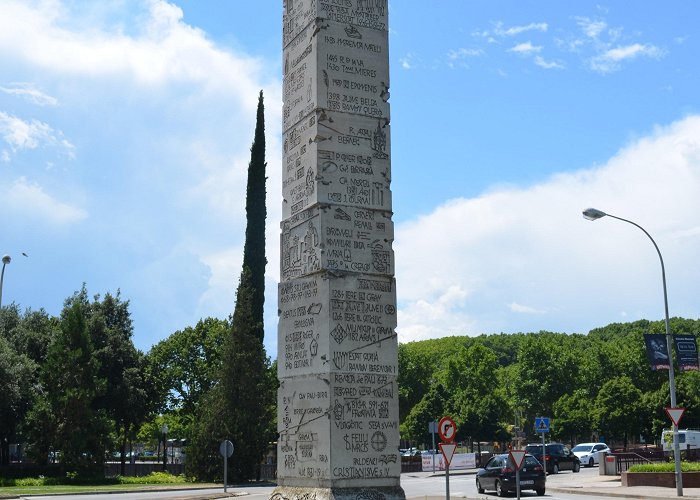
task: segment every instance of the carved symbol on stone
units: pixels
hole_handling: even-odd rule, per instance
[[[344,417],[344,407],[336,398],[333,410],[335,420],[343,421]]]
[[[385,465],[391,462],[392,463],[396,463],[397,461],[397,456],[395,455],[380,455],[379,459],[378,460],[379,462],[385,464]]]
[[[308,314],[312,314],[316,315],[320,314],[320,313],[322,309],[322,304],[320,303],[313,303],[308,307],[307,312]]]
[[[350,221],[351,219],[350,214],[349,216],[346,212],[339,208],[336,208],[334,218],[340,220]]]
[[[350,355],[346,352],[334,352],[333,355],[333,362],[338,370],[343,370],[347,364]]]
[[[387,304],[385,307],[385,313],[391,315],[395,314],[396,310],[395,306],[391,304]]]
[[[311,340],[309,348],[309,351],[312,358],[317,356],[318,352],[318,342],[317,340],[320,334],[317,334],[316,337]]]
[[[372,436],[371,441],[371,445],[374,450],[378,452],[381,452],[385,450],[387,445],[387,438],[385,434],[380,431],[376,431]]]
[[[385,495],[377,491],[367,490],[362,492],[357,495],[356,500],[385,500]]]
[[[372,261],[373,268],[378,272],[384,273],[388,272],[390,261],[390,252],[382,250],[372,250],[372,256],[373,260]]]
[[[347,336],[348,335],[347,333],[341,325],[337,325],[336,328],[333,329],[330,334],[333,338],[338,344],[342,344],[342,343]]]
[[[382,121],[378,121],[377,127],[373,133],[372,138],[372,149],[374,152],[374,157],[380,159],[388,159],[388,154],[386,153],[387,143],[387,136],[386,132],[382,129],[381,122]]]
[[[351,25],[349,25],[344,28],[346,35],[350,38],[358,39],[362,39],[362,35],[361,34],[357,28]]]

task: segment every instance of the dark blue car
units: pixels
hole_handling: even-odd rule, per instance
[[[476,478],[476,485],[478,493],[484,493],[485,490],[495,490],[498,496],[502,497],[516,490],[516,470],[508,454],[494,455],[477,473]],[[545,471],[537,459],[530,454],[526,454],[519,474],[520,490],[534,490],[539,495],[545,495]]]

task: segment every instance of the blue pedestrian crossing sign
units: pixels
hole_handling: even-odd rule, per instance
[[[535,428],[536,432],[540,432],[545,433],[550,432],[550,417],[535,417]]]

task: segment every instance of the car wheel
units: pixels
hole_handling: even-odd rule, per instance
[[[574,463],[573,470],[574,473],[578,473],[580,470],[580,464],[581,463],[578,462]]]
[[[476,479],[476,483],[477,491],[479,494],[483,494],[485,491],[483,487],[482,487],[480,482],[479,479]]]
[[[559,468],[558,464],[554,463],[552,467],[552,474],[558,474],[559,472]]]
[[[546,495],[545,494],[545,488],[541,488],[543,489],[537,489],[535,490],[537,495],[540,496]]]
[[[594,465],[594,459],[591,457],[589,460],[588,465],[589,467],[593,467]]]
[[[506,492],[502,487],[502,486],[501,482],[497,480],[495,484],[496,493],[498,497],[504,497],[506,496]]]

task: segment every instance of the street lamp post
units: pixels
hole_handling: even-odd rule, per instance
[[[12,258],[8,255],[4,255],[2,258],[2,270],[0,273],[0,307],[2,307],[2,291],[3,287],[4,275],[6,265],[10,263]]]
[[[161,431],[163,435],[163,472],[167,471],[167,440],[168,427],[166,423],[164,423],[161,428]]]
[[[589,208],[583,211],[584,218],[593,221],[606,216],[631,224],[643,231],[653,244],[660,259],[662,276],[664,304],[665,310],[665,324],[667,347],[670,362],[669,365],[669,379],[671,407],[676,409],[676,395],[675,378],[673,360],[673,346],[670,328],[669,314],[665,270],[663,259],[657,244],[648,232],[640,225],[632,221],[603,212],[594,208]],[[678,425],[674,421],[673,426],[673,441],[675,468],[675,475],[677,492],[677,496],[683,496],[682,476],[680,458],[680,451],[678,437]]]

